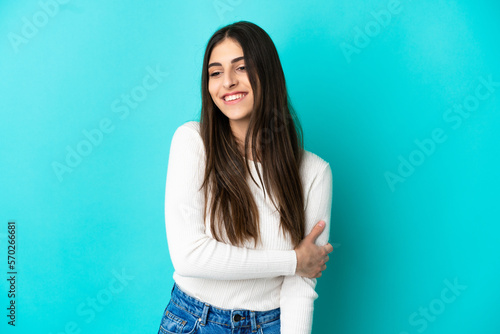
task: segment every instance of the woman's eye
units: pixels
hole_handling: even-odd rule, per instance
[[[214,77],[220,74],[222,72],[217,71],[216,72],[212,72],[210,75],[210,77]],[[245,66],[241,66],[236,69],[241,70],[243,71],[247,69],[246,68]]]

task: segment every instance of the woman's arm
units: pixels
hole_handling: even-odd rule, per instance
[[[203,218],[204,203],[203,190],[198,191],[201,185],[204,174],[204,149],[202,140],[197,130],[189,122],[182,125],[174,132],[170,149],[166,184],[165,207],[165,220],[168,245],[171,259],[175,270],[179,275],[212,279],[229,280],[234,280],[293,275],[295,274],[297,265],[297,256],[295,250],[260,250],[238,247],[217,241],[206,234]]]
[[[314,302],[318,295],[315,290],[317,279],[292,275],[284,278],[280,296],[281,320],[281,332],[289,334],[310,334],[312,330],[312,322],[313,318]],[[322,246],[328,243],[330,228],[331,209],[332,199],[332,173],[330,165],[327,163],[323,169],[316,177],[312,184],[307,202],[305,214],[306,218],[306,233],[309,233],[314,227],[318,220],[324,220],[326,224],[325,228],[321,235],[316,239],[316,244]]]

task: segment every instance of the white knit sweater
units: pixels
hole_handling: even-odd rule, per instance
[[[281,307],[281,333],[290,334],[311,334],[314,302],[318,295],[315,290],[317,280],[295,275],[297,260],[294,248],[288,236],[284,238],[279,228],[279,215],[266,193],[266,197],[249,176],[247,180],[259,210],[261,243],[255,249],[252,241],[247,241],[244,247],[233,246],[228,242],[224,231],[221,232],[225,242],[216,241],[210,231],[210,218],[207,214],[207,229],[203,221],[204,198],[203,190],[199,190],[202,183],[206,158],[202,139],[199,133],[199,122],[189,121],[178,127],[173,136],[170,149],[166,185],[165,208],[165,218],[167,238],[170,255],[175,271],[172,277],[182,290],[200,300],[220,308],[231,309],[247,309],[255,311],[263,311]],[[299,171],[303,184],[305,203],[306,236],[320,219],[326,221],[326,228],[316,241],[316,245],[326,245],[329,236],[332,194],[332,173],[329,163],[309,151],[305,151],[304,159]],[[260,184],[253,162],[249,161],[250,168],[256,182]],[[257,166],[262,174],[262,166],[257,162]]]

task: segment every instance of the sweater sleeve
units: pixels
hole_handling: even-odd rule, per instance
[[[292,334],[310,334],[312,331],[312,326],[314,303],[318,296],[315,290],[317,279],[313,279],[296,275],[284,277],[280,297],[281,319],[281,333]],[[305,216],[306,216],[306,235],[309,234],[318,221],[325,220],[325,229],[316,240],[316,245],[326,245],[329,239],[332,197],[332,173],[330,165],[328,163],[319,175],[315,179],[312,184],[307,201]]]
[[[295,274],[297,262],[295,250],[261,250],[239,247],[216,240],[205,233],[205,227],[203,218],[204,200],[203,189],[200,189],[204,174],[204,149],[202,140],[197,130],[186,124],[182,124],[174,133],[171,144],[170,149],[166,182],[165,207],[165,219],[167,239],[170,256],[176,273],[182,276],[224,280],[238,280],[291,275]]]

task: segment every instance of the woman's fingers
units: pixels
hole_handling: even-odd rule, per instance
[[[328,254],[333,251],[333,247],[329,242],[325,245],[321,246],[316,245],[315,242],[316,237],[321,233],[321,226],[317,225],[315,229],[317,231],[313,231],[301,241],[299,245],[295,248],[297,259],[297,263],[296,274],[302,276],[311,278],[318,277],[317,275],[326,269],[326,264],[329,260]]]
[[[312,243],[314,243],[319,235],[324,231],[325,226],[325,222],[323,221],[319,221],[312,230],[303,240],[306,240]]]

